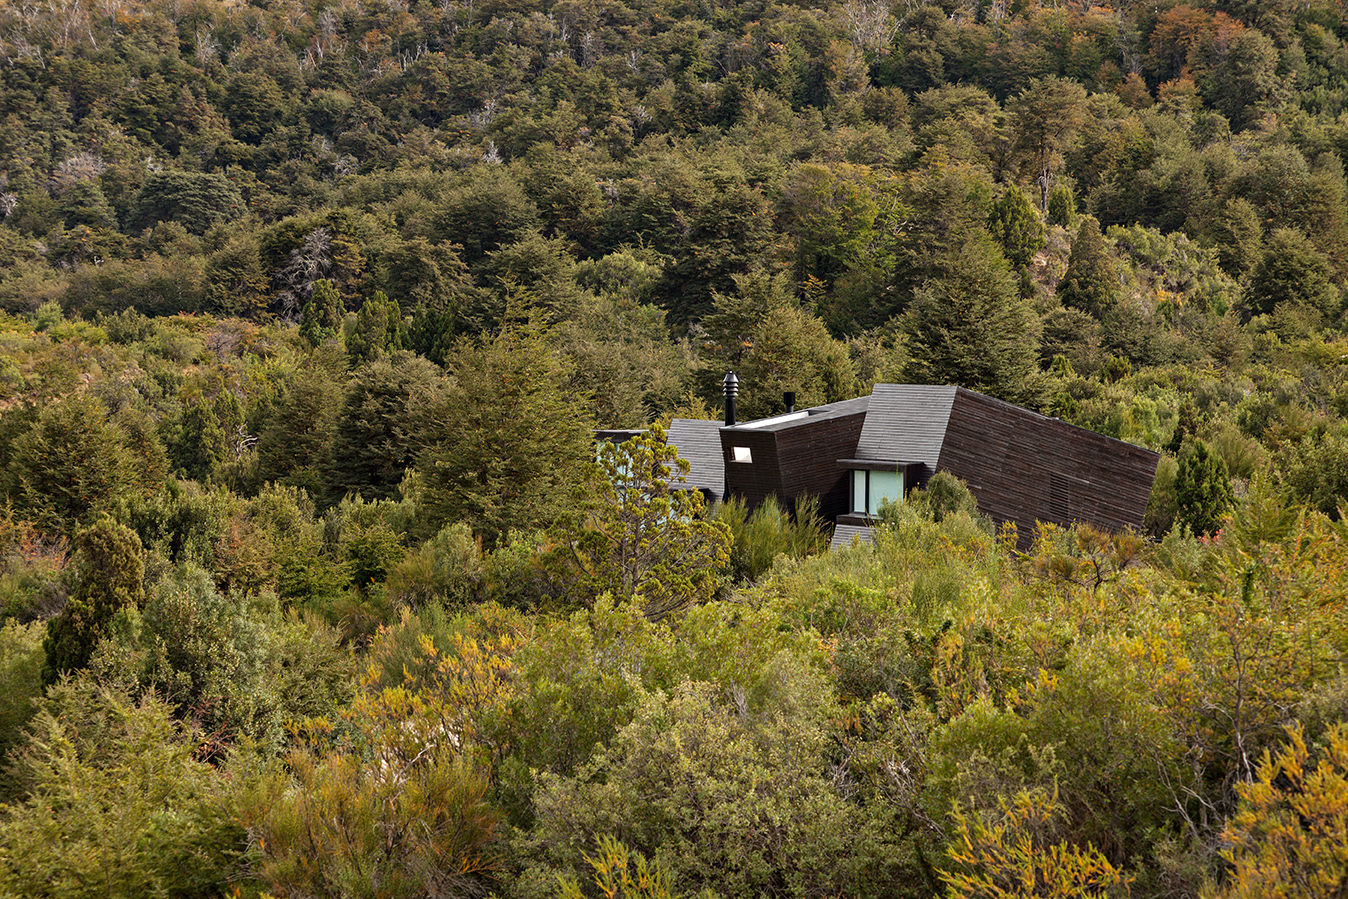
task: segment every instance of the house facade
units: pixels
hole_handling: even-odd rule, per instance
[[[1068,525],[1079,521],[1109,531],[1141,528],[1159,457],[1156,453],[963,388],[948,386],[876,384],[871,395],[801,410],[743,423],[735,422],[731,396],[726,423],[677,419],[669,426],[668,439],[691,464],[687,482],[717,500],[736,495],[753,508],[772,495],[788,507],[805,495],[818,497],[820,515],[835,524],[835,545],[857,536],[868,539],[870,526],[883,501],[901,501],[909,490],[924,485],[937,471],[946,471],[968,484],[981,512],[999,523],[1015,522],[1023,544],[1031,539],[1037,521]]]

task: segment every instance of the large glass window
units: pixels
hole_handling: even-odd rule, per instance
[[[879,513],[881,503],[887,500],[893,502],[900,502],[903,498],[903,475],[896,471],[870,471],[870,475],[868,510],[870,514],[875,515]]]
[[[902,501],[904,494],[904,476],[902,472],[880,470],[872,471],[855,469],[852,473],[852,496],[851,511],[855,514],[879,515],[880,505],[885,501],[898,502]]]

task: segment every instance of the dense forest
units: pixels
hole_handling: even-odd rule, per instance
[[[1339,0],[826,0],[815,6],[779,0],[7,0],[0,21],[0,897],[671,897],[675,896],[1226,897],[1342,895],[1348,867],[1348,359],[1348,9]],[[1042,525],[1031,548],[980,515],[964,485],[942,477],[884,515],[874,543],[833,551],[811,507],[716,505],[676,486],[681,460],[659,438],[671,417],[716,418],[720,376],[736,370],[742,417],[861,395],[875,382],[957,383],[1163,453],[1142,535]],[[595,450],[595,428],[649,428],[648,436]]]

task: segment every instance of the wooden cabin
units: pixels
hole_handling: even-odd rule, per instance
[[[1032,539],[1037,521],[1068,525],[1079,521],[1109,531],[1141,528],[1159,457],[1155,452],[972,391],[952,386],[878,384],[871,395],[796,411],[744,423],[735,422],[733,396],[727,396],[728,422],[674,420],[667,438],[691,464],[687,482],[715,499],[742,497],[752,509],[771,495],[790,508],[803,495],[818,497],[820,514],[835,525],[835,546],[857,536],[865,539],[883,501],[901,502],[910,489],[921,486],[938,471],[947,471],[967,483],[982,512],[997,522],[1015,522],[1023,545]]]

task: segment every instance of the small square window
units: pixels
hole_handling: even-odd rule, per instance
[[[750,447],[741,447],[737,446],[732,448],[732,461],[744,463],[752,463],[752,455]]]

